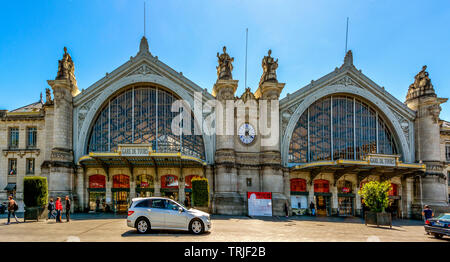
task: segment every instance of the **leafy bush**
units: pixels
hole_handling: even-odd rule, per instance
[[[195,206],[204,207],[208,207],[209,205],[209,189],[208,180],[205,178],[194,178],[191,180],[192,184],[192,205]]]
[[[373,212],[384,212],[389,205],[389,200],[388,195],[391,188],[391,183],[388,181],[381,182],[375,181],[370,182],[365,184],[358,193],[364,200],[365,205]]]
[[[32,177],[24,177],[24,200],[25,206],[30,207],[44,207],[47,205],[48,197],[48,190],[47,177],[42,177],[34,176]]]

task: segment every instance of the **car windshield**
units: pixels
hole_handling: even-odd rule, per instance
[[[439,216],[438,215],[437,219],[448,220],[450,220],[450,214],[443,214]]]
[[[180,208],[178,207],[182,207],[184,209],[188,209],[185,206],[174,201],[170,200],[168,200],[168,207],[167,207],[168,209],[177,210]]]

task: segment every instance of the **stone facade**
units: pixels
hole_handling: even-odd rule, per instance
[[[362,181],[389,179],[399,189],[393,198],[398,204],[398,216],[419,218],[422,206],[427,203],[440,212],[448,210],[450,158],[450,124],[439,119],[440,105],[447,99],[438,98],[424,68],[409,88],[406,102],[402,103],[376,84],[353,65],[353,54],[349,52],[340,67],[281,99],[280,94],[285,85],[277,80],[278,60],[273,58],[270,51],[262,60],[263,73],[258,88],[253,92],[249,89],[237,97],[238,80],[232,79],[233,59],[225,52],[219,56],[218,77],[211,94],[165,64],[150,53],[146,37],[141,40],[139,52],[127,62],[86,89],[79,91],[75,80],[74,63],[65,48],[56,79],[47,81],[52,89],[47,91],[47,99],[12,111],[0,110],[0,201],[5,201],[8,194],[14,193],[23,212],[23,176],[33,175],[26,173],[26,160],[33,158],[35,162],[34,175],[48,177],[50,197],[69,195],[74,201],[73,210],[80,211],[92,210],[93,201],[90,194],[99,191],[107,204],[112,204],[116,190],[113,185],[114,176],[123,175],[129,178],[127,193],[129,199],[137,196],[137,176],[148,175],[154,183],[151,188],[152,196],[164,195],[161,183],[164,176],[170,174],[178,180],[176,192],[180,202],[184,202],[187,190],[185,180],[187,176],[199,176],[208,178],[211,198],[210,209],[212,213],[247,215],[247,192],[273,192],[273,215],[284,215],[286,203],[291,204],[292,198],[299,192],[291,192],[291,181],[297,179],[305,181],[305,190],[300,194],[306,197],[307,203],[318,201],[318,196],[325,196],[329,204],[329,215],[339,215],[343,195],[337,191],[341,182],[346,181],[351,184],[353,215],[360,215],[362,211],[361,200],[357,192]],[[126,158],[122,158],[121,166],[107,166],[88,152],[87,148],[93,124],[100,110],[109,98],[135,83],[154,84],[169,90],[187,102],[193,109],[195,103],[206,104],[209,100],[221,104],[222,110],[212,109],[211,114],[224,121],[216,123],[216,129],[225,132],[213,134],[208,126],[203,129],[203,137],[205,156],[201,161],[203,167],[172,164],[161,166],[132,166]],[[289,150],[293,131],[301,115],[315,102],[322,98],[334,94],[342,94],[367,100],[387,119],[398,149],[399,156],[396,163],[414,166],[427,165],[421,175],[383,174],[383,167],[372,173],[357,173],[352,166],[339,172],[315,168],[303,169],[289,165]],[[267,118],[269,129],[278,135],[275,143],[267,143],[268,137],[259,129],[262,118]],[[27,130],[30,126],[37,129],[36,147],[27,147]],[[92,190],[89,180],[94,176],[104,177],[105,185],[101,190]],[[329,193],[318,195],[314,186],[317,181],[328,181]],[[10,148],[10,128],[18,128],[18,147]],[[255,135],[239,134],[238,129],[244,125],[250,125],[256,129]],[[261,106],[265,100],[270,107],[276,108],[275,114],[262,115]],[[10,174],[9,159],[17,159],[17,170],[15,175]],[[95,167],[81,163],[87,159],[99,161]],[[208,112],[200,112],[201,117],[209,116]],[[241,109],[248,110],[243,114],[236,114]],[[247,143],[242,137],[250,139]],[[291,206],[288,211],[292,214]]]

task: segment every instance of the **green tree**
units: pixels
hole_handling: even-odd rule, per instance
[[[366,184],[357,192],[364,200],[365,205],[373,212],[384,212],[389,205],[389,200],[388,196],[391,188],[391,183],[388,181],[380,182],[376,181],[372,181]]]
[[[194,178],[191,180],[192,186],[192,205],[194,206],[204,207],[208,207],[209,205],[209,190],[208,179],[204,178]]]
[[[45,207],[48,202],[48,190],[47,177],[30,176],[32,177],[24,177],[24,200],[25,206],[30,207]]]

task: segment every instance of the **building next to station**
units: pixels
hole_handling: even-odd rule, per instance
[[[77,86],[73,61],[65,48],[56,78],[47,82],[51,88],[46,90],[46,98],[12,111],[0,110],[0,201],[6,201],[8,195],[13,194],[23,211],[23,178],[32,175],[48,177],[50,197],[71,195],[74,211],[126,211],[131,198],[139,196],[170,196],[182,203],[190,199],[192,177],[206,177],[209,182],[211,199],[210,206],[211,213],[247,215],[247,192],[271,192],[273,200],[273,215],[285,214],[285,202],[289,203],[291,214],[303,214],[313,201],[319,215],[333,215],[352,216],[361,214],[362,202],[357,192],[365,182],[390,180],[392,184],[390,210],[398,217],[410,218],[419,217],[423,205],[428,204],[438,213],[449,209],[449,202],[450,124],[440,119],[440,104],[448,100],[437,97],[425,66],[416,76],[409,88],[403,87],[407,94],[405,102],[400,101],[370,79],[354,66],[352,51],[347,52],[343,64],[331,72],[281,99],[280,94],[285,84],[278,81],[276,74],[278,62],[269,54],[263,58],[263,74],[258,87],[253,93],[248,87],[242,95],[236,96],[238,81],[232,78],[232,59],[224,49],[219,58],[218,78],[210,93],[171,68],[150,53],[147,39],[142,37],[137,55],[81,92]],[[265,145],[257,127],[261,116],[260,109],[232,120],[234,134],[218,134],[202,129],[200,134],[174,134],[171,129],[172,120],[181,112],[172,112],[172,103],[177,100],[185,100],[193,108],[196,101],[204,104],[212,100],[223,105],[224,111],[212,110],[210,114],[225,116],[231,100],[232,111],[239,102],[260,104],[264,100],[276,101],[278,122],[270,123],[271,129],[280,135],[275,144]],[[193,131],[202,120],[191,112],[190,127]],[[207,116],[208,112],[200,112],[201,117]],[[199,102],[195,93],[202,95]]]

